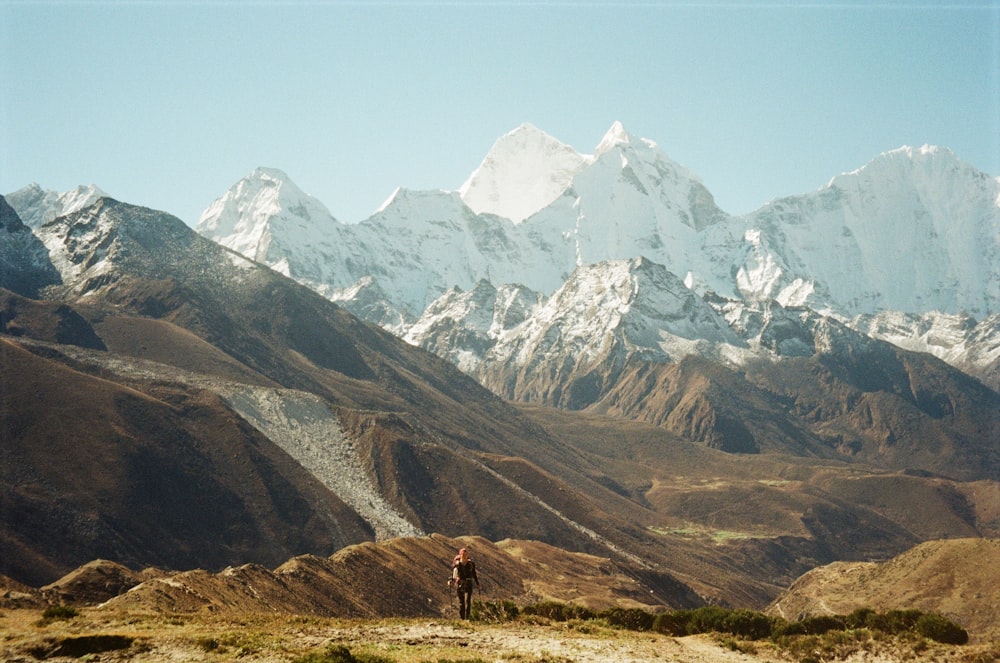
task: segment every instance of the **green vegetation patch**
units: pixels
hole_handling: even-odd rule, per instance
[[[745,641],[770,640],[788,650],[804,650],[811,646],[818,651],[836,651],[853,650],[861,643],[898,636],[917,642],[922,639],[950,645],[962,645],[968,642],[968,633],[960,625],[941,615],[914,610],[894,610],[878,612],[868,608],[859,609],[847,615],[827,615],[811,616],[792,622],[757,611],[710,606],[654,614],[638,608],[613,608],[598,612],[577,605],[548,601],[521,607],[496,603],[478,603],[473,610],[473,619],[488,617],[489,621],[509,621],[517,619],[535,621],[539,618],[554,622],[593,621],[615,628],[639,631],[651,631],[677,637],[710,633],[734,636]],[[741,651],[748,651],[735,646],[730,638],[728,646]]]

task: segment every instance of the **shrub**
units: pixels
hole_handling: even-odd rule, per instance
[[[394,663],[391,659],[375,655],[368,655],[362,654],[354,656],[346,646],[342,645],[330,645],[322,652],[315,652],[300,657],[294,660],[294,663]]]
[[[573,619],[586,620],[594,620],[597,616],[595,612],[583,606],[572,604],[563,605],[565,620]]]
[[[43,611],[42,618],[49,621],[58,620],[66,620],[78,616],[78,610],[71,606],[63,605],[59,605],[57,606],[50,606]]]
[[[760,612],[746,609],[731,610],[717,606],[704,606],[693,610],[682,610],[664,613],[657,615],[652,625],[652,629],[660,633],[677,636],[714,632],[729,634],[748,639],[763,639],[771,636],[782,621],[770,617]]]
[[[556,621],[565,621],[565,605],[554,601],[549,601],[523,607],[523,612],[528,615],[533,615],[547,618]]]
[[[571,604],[565,604],[553,601],[549,601],[529,606],[525,606],[521,611],[527,615],[534,615],[547,618],[556,621],[567,621],[571,619],[582,619],[587,620],[595,618],[595,613],[585,607]]]
[[[724,632],[752,640],[757,640],[770,637],[775,627],[774,620],[760,612],[744,609],[730,611],[723,621]]]
[[[676,636],[683,636],[687,634],[688,620],[688,611],[674,611],[661,613],[655,617],[652,628],[655,632],[667,635]]]
[[[652,629],[655,617],[654,615],[644,610],[637,608],[611,608],[600,613],[599,616],[607,621],[609,625],[636,631],[647,631]]]
[[[833,630],[843,630],[847,627],[845,618],[837,615],[820,615],[806,617],[795,622],[788,622],[775,629],[774,636],[808,635],[821,635]]]
[[[872,613],[868,615],[865,626],[868,628],[882,631],[888,634],[898,634],[913,630],[916,622],[923,613],[917,610],[891,610],[884,613]]]
[[[845,617],[845,624],[847,628],[854,629],[869,628],[869,621],[877,614],[872,608],[863,607],[855,610]]]
[[[730,612],[729,610],[718,606],[704,606],[688,611],[687,619],[687,634],[695,634],[715,632],[726,632],[726,621]]]
[[[520,611],[517,605],[511,601],[504,600],[502,601],[492,601],[486,602],[478,601],[474,601],[472,607],[472,619],[475,620],[495,623],[512,621],[518,617]]]
[[[945,644],[965,645],[969,638],[967,631],[954,622],[942,616],[934,614],[924,614],[916,619],[914,627],[917,632],[924,637]]]

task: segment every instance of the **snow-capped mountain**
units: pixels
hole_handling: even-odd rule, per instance
[[[514,399],[547,402],[572,408],[590,404],[615,381],[626,362],[633,358],[662,362],[677,360],[689,354],[737,355],[745,344],[718,313],[666,268],[641,257],[628,260],[609,261],[579,267],[561,287],[518,326],[500,333],[475,373],[482,383],[503,396]]]
[[[319,225],[312,221],[317,215],[310,210],[310,198],[276,170],[257,169],[209,207],[198,222],[199,232],[302,282],[353,310],[352,300],[362,293],[367,297],[365,307],[379,312],[374,320],[399,333],[419,316],[430,302],[454,287],[469,290],[482,278],[498,283],[514,282],[524,275],[556,286],[571,270],[571,264],[554,266],[544,247],[536,246],[507,219],[471,211],[457,192],[397,190],[374,215],[358,224],[341,224],[328,215],[320,215]],[[283,191],[283,198],[273,194],[261,205],[261,189]],[[380,304],[370,299],[373,287],[385,298]]]
[[[803,307],[834,316],[859,330],[909,349],[928,351],[968,371],[996,372],[996,316],[1000,310],[1000,183],[940,147],[902,148],[884,153],[856,171],[839,175],[817,191],[775,200],[750,214],[734,218],[718,208],[700,178],[670,159],[653,141],[632,136],[616,121],[591,154],[583,154],[527,124],[500,138],[458,191],[397,190],[375,214],[358,224],[340,224],[323,204],[300,189],[279,169],[257,168],[206,209],[198,223],[198,232],[305,284],[362,317],[439,354],[485,380],[488,362],[506,363],[523,353],[556,351],[538,340],[559,338],[565,354],[598,356],[616,325],[600,314],[586,317],[591,326],[568,341],[570,327],[583,325],[577,311],[555,310],[580,303],[560,290],[586,291],[579,278],[617,283],[620,270],[663,269],[671,278],[637,279],[636,301],[657,301],[682,281],[688,302],[685,334],[675,334],[678,323],[647,316],[650,334],[622,334],[618,346],[662,362],[692,352],[739,362],[746,351],[792,356],[814,350],[810,333],[798,328],[795,311]],[[58,194],[33,185],[10,195],[11,206],[35,228],[101,194],[95,186]],[[705,298],[729,325],[729,336],[719,337],[717,321],[690,304],[693,295]],[[494,389],[507,394],[511,383],[495,380]],[[686,339],[666,350],[665,337]]]
[[[946,314],[934,311],[918,315],[901,313],[893,311],[883,311],[873,315],[861,315],[847,322],[850,326],[870,336],[884,340],[904,349],[928,353],[977,376],[988,378],[982,371],[976,369],[1000,370],[1000,314],[992,314],[979,321],[966,314]],[[987,383],[995,383],[995,379],[987,379]]]
[[[137,569],[156,563],[178,568],[255,563],[273,567],[291,554],[307,560],[373,538],[470,532],[491,540],[544,536],[545,544],[641,561],[657,586],[676,587],[669,569],[706,587],[751,596],[792,576],[803,555],[853,558],[912,543],[914,522],[926,536],[992,535],[969,524],[967,514],[985,508],[962,497],[981,494],[957,481],[995,482],[1000,472],[993,432],[1000,422],[1000,395],[932,357],[905,352],[812,311],[700,296],[666,267],[643,256],[581,265],[550,295],[480,279],[470,291],[447,290],[411,329],[491,384],[493,394],[448,363],[358,319],[306,287],[196,233],[175,216],[105,198],[32,231],[0,197],[0,255],[12,269],[0,272],[0,326],[5,396],[4,441],[26,464],[3,489],[38,512],[32,522],[4,521],[0,541],[29,542],[13,551],[26,569],[45,556],[103,555],[100,541],[130,541],[127,561]],[[509,220],[474,214],[453,194],[400,192],[361,235],[344,237],[384,250],[374,235],[448,242],[446,250],[460,249],[455,236],[489,240],[484,228],[520,229]],[[936,521],[886,518],[883,502],[856,496],[900,491],[932,500]],[[683,473],[686,494],[703,482],[724,514],[678,504],[655,486],[669,486]],[[22,269],[42,254],[58,278],[31,293],[20,292]],[[594,410],[581,416],[512,406],[494,393]],[[784,361],[748,361],[738,372],[705,355],[733,363],[761,347],[794,357]],[[650,523],[695,522],[705,536],[678,537],[651,530]],[[715,578],[749,559],[770,570],[764,579]],[[380,276],[403,274],[417,262],[419,246],[401,252]],[[369,279],[358,279],[353,303],[389,295]],[[731,522],[750,535],[730,547],[711,534]],[[456,209],[464,220],[408,217],[429,206],[428,199],[441,210]],[[76,524],[58,531],[58,553],[41,521]],[[483,255],[517,249],[518,244],[475,247]],[[449,264],[436,266],[438,275],[463,272]],[[774,512],[794,514],[776,530]],[[443,259],[445,251],[426,244],[422,251]],[[217,506],[206,526],[205,500]],[[693,566],[671,566],[695,557]]]
[[[16,211],[4,198],[0,196],[0,282],[11,288],[30,296],[36,296],[41,288],[58,282],[60,277],[50,262],[46,247],[23,222]]]
[[[38,228],[56,218],[79,210],[108,195],[95,185],[81,185],[69,191],[59,192],[43,189],[38,183],[33,183],[18,190],[5,195],[6,200],[17,213],[24,224],[33,229]]]
[[[522,286],[504,285],[497,288],[484,279],[479,281],[474,289],[467,292],[454,288],[431,303],[417,322],[410,326],[403,337],[407,342],[422,347],[450,360],[466,373],[475,375],[481,361],[503,336],[508,334],[535,314],[543,299],[541,295]]]
[[[836,177],[817,192],[776,200],[745,218],[748,255],[738,266],[737,283],[741,296],[756,300],[773,298],[784,304],[808,306],[848,316],[894,310],[915,313],[938,311],[957,314],[963,312],[979,317],[1000,311],[1000,187],[996,180],[964,163],[948,150],[926,146],[919,149],[901,148],[881,155],[862,168]]]
[[[294,252],[298,244],[324,245],[328,240],[330,232],[339,224],[322,203],[302,191],[281,170],[270,168],[258,168],[215,201],[202,214],[197,225],[199,232],[212,238],[219,243],[252,259],[276,267],[283,263],[285,268],[277,270],[288,275],[289,252]]]
[[[720,225],[715,232],[701,232],[727,219],[695,176],[665,156],[653,143],[632,137],[616,122],[591,156],[570,155],[571,150],[532,128],[522,127],[501,140],[464,188],[464,192],[397,190],[372,217],[354,225],[332,223],[324,216],[322,233],[295,230],[312,224],[308,198],[285,177],[268,177],[267,186],[289,193],[284,199],[259,197],[261,173],[279,173],[273,170],[256,170],[208,208],[198,223],[199,232],[314,287],[338,302],[367,278],[389,297],[385,307],[412,323],[431,301],[455,287],[470,291],[481,278],[498,285],[515,283],[543,293],[553,293],[580,264],[644,255],[661,264],[695,261],[698,267],[684,271],[692,281],[731,291],[730,261],[702,257],[708,244],[728,252],[741,235]],[[502,175],[527,170],[546,179],[546,198],[576,169],[580,168],[554,201],[519,224],[499,215],[474,212],[463,198],[473,196],[471,182],[493,182],[493,189],[513,181]],[[527,141],[532,147],[524,156],[510,147]],[[266,254],[257,248],[268,237]],[[547,160],[538,154],[555,155]]]
[[[537,348],[531,336],[546,325],[534,317],[546,313],[566,326],[568,320],[546,308],[567,302],[553,297],[581,267],[615,270],[639,257],[682,279],[689,292],[709,297],[744,345],[762,351],[788,355],[810,350],[812,342],[785,309],[812,308],[876,335],[879,324],[866,328],[868,317],[895,310],[917,318],[931,312],[983,320],[1000,309],[1000,183],[939,147],[903,148],[882,154],[856,171],[839,175],[817,191],[776,200],[748,215],[733,217],[720,210],[699,177],[670,159],[653,141],[632,136],[616,121],[591,154],[582,154],[527,123],[500,138],[457,192],[397,190],[372,217],[356,225],[341,224],[279,171],[258,169],[208,208],[198,224],[199,232],[302,281],[361,316],[453,360],[467,370],[482,371],[485,352],[510,347]],[[906,347],[928,350],[960,366],[973,354],[981,363],[993,355],[981,345],[992,333],[976,329],[977,350],[973,352],[964,336],[943,350],[912,324],[905,336],[885,337]],[[608,327],[593,317],[588,346],[568,343],[566,352],[597,352]],[[506,292],[526,297],[516,308],[528,317],[514,325],[503,324]],[[650,356],[677,356],[656,339],[643,346]],[[716,332],[714,321],[688,336],[711,339]],[[649,281],[642,288],[661,288],[666,281]],[[704,342],[688,351],[707,353]]]
[[[550,204],[570,185],[574,176],[593,161],[593,156],[579,154],[571,147],[557,140],[530,124],[526,123],[497,140],[481,164],[458,190],[463,200],[475,213],[489,213],[504,217],[518,223]]]

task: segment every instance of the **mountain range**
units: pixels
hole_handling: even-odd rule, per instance
[[[592,155],[579,154],[527,124],[504,136],[459,191],[397,191],[370,219],[344,225],[279,171],[259,168],[210,205],[194,230],[170,214],[114,200],[93,186],[60,195],[32,186],[0,199],[1,511],[0,574],[38,587],[97,557],[138,568],[211,569],[248,563],[277,566],[297,555],[327,555],[354,543],[431,534],[529,540],[610,558],[678,606],[697,600],[761,607],[815,565],[887,559],[920,542],[943,538],[998,536],[1000,395],[997,391],[999,183],[938,148],[896,150],[810,194],[776,201],[743,218],[723,213],[697,177],[616,123]]]
[[[280,171],[257,169],[207,208],[198,223],[198,232],[301,281],[361,316],[443,356],[460,357],[464,365],[494,364],[510,361],[501,348],[530,342],[534,320],[560,305],[547,299],[586,289],[597,271],[620,272],[622,261],[647,260],[662,266],[724,318],[738,337],[716,338],[716,321],[689,320],[689,336],[711,339],[696,352],[737,355],[747,343],[760,350],[758,321],[774,308],[807,308],[899,346],[934,354],[997,387],[1000,295],[1000,183],[939,147],[903,148],[884,153],[854,172],[839,175],[815,192],[775,200],[749,215],[732,216],[719,209],[701,181],[648,140],[635,138],[616,122],[592,154],[583,155],[527,124],[500,138],[459,191],[396,191],[375,215],[358,224],[340,224],[320,203],[302,192]],[[451,299],[467,300],[482,281],[501,292],[517,292],[514,317],[508,319],[506,301],[477,303],[475,313],[454,310]],[[607,320],[577,314],[574,324],[594,340],[605,337]],[[442,344],[441,325],[452,325],[457,344],[474,337],[476,349]],[[659,298],[656,287],[635,276],[636,300]],[[665,354],[652,333],[639,344],[645,353]],[[676,335],[662,327],[670,345]],[[696,351],[674,347],[673,354]]]

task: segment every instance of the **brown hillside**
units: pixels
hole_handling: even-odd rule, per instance
[[[511,600],[524,603],[545,600],[571,601],[597,609],[612,607],[695,607],[701,600],[677,582],[646,583],[631,569],[607,558],[567,552],[538,542],[506,541],[495,544],[479,537],[450,538],[434,535],[418,538],[405,538],[348,546],[330,557],[298,556],[271,571],[259,565],[247,565],[213,574],[198,570],[149,579],[106,604],[109,609],[154,610],[169,612],[215,611],[272,612],[348,617],[411,616],[455,616],[457,605],[447,584],[451,560],[458,548],[467,547],[477,564],[481,585],[477,597],[489,600]]]
[[[98,556],[138,567],[224,566],[235,559],[271,559],[273,564],[303,551],[327,552],[372,536],[366,525],[336,497],[283,452],[231,413],[215,394],[176,387],[162,390],[158,398],[79,372],[33,354],[13,342],[0,337],[0,367],[3,416],[0,420],[3,460],[0,464],[0,507],[4,524],[0,572],[28,583],[43,584]]]
[[[995,432],[1000,429],[1000,395],[971,377],[930,356],[902,350],[883,342],[869,341],[848,352],[820,354],[807,358],[789,358],[780,362],[754,362],[739,373],[702,358],[688,357],[675,364],[658,364],[632,360],[613,387],[589,409],[595,412],[652,423],[685,438],[722,450],[740,453],[770,452],[841,459],[893,470],[919,471],[961,480],[1000,479],[1000,453]]]
[[[83,313],[91,319],[94,327],[111,352],[228,380],[264,386],[277,386],[277,384],[258,373],[253,371],[191,332],[168,321],[131,316],[109,315],[103,312],[84,308]]]
[[[655,426],[533,406],[521,406],[522,411],[542,422],[553,435],[594,459],[609,487],[645,507],[650,552],[705,596],[726,604],[764,607],[768,593],[775,595],[809,569],[839,559],[862,561],[888,559],[927,538],[998,537],[997,482],[959,483],[943,479],[915,476],[834,461],[770,454],[734,455],[694,444]],[[753,568],[752,579],[744,571]]]
[[[40,588],[43,596],[51,603],[73,605],[84,605],[100,603],[126,592],[145,580],[146,574],[133,571],[123,565],[106,560],[94,560],[78,568],[56,581]]]
[[[847,614],[858,608],[869,607],[879,611],[895,609],[915,609],[942,614],[953,619],[978,638],[986,640],[1000,638],[1000,539],[957,539],[925,542],[883,563],[855,563],[839,562],[815,569],[798,579],[768,610],[789,620],[812,614]]]
[[[706,359],[690,356],[675,364],[661,364],[635,360],[629,363],[616,383],[600,401],[591,407],[590,411],[641,421],[663,427],[680,436],[707,446],[735,453],[781,452],[822,457],[835,457],[834,453],[803,426],[787,417],[784,407],[765,391],[747,381],[744,376]]]
[[[76,311],[66,304],[38,301],[19,296],[0,287],[0,334],[16,337],[23,337],[55,343],[68,344],[95,349],[105,349],[104,343],[89,323]]]

